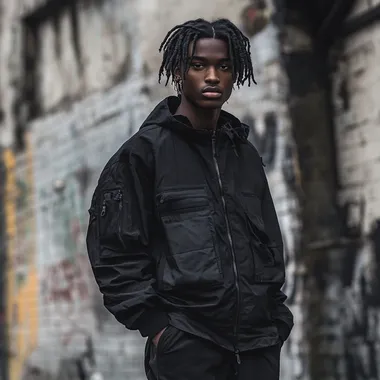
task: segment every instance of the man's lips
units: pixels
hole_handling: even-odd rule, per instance
[[[204,97],[211,98],[219,98],[223,95],[219,92],[204,92],[203,95]]]
[[[209,98],[220,98],[222,95],[222,93],[220,89],[219,88],[211,87],[207,87],[202,90],[202,92],[203,96]]]

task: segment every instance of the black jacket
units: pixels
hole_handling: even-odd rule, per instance
[[[284,303],[286,297],[281,291],[285,276],[282,240],[277,218],[260,157],[256,149],[247,140],[248,128],[233,116],[222,111],[217,131],[194,130],[184,116],[172,116],[179,104],[178,97],[168,97],[156,107],[136,134],[129,139],[111,159],[102,172],[91,204],[87,243],[89,258],[106,307],[128,329],[138,329],[142,336],[153,336],[169,323],[178,328],[210,340],[230,350],[240,351],[272,345],[287,338],[293,325],[293,316]]]

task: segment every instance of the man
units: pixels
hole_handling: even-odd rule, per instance
[[[248,128],[232,115],[220,109],[229,98],[234,85],[239,86],[254,80],[248,39],[229,20],[223,19],[211,23],[198,19],[177,26],[168,33],[160,48],[164,53],[158,79],[164,75],[173,82],[180,96],[166,98],[152,112],[135,135],[130,138],[110,160],[101,174],[91,205],[87,244],[90,261],[106,307],[128,329],[139,330],[143,337],[148,337],[146,348],[146,371],[148,379],[173,380],[249,379],[274,380],[279,378],[280,347],[290,333],[293,323],[292,314],[284,304],[286,297],[281,291],[285,276],[281,234],[261,159],[257,151],[247,140]]]

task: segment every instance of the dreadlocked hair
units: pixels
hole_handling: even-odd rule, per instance
[[[213,22],[209,22],[200,18],[176,26],[169,31],[160,46],[159,52],[163,51],[163,58],[159,73],[159,83],[163,75],[167,76],[165,86],[169,83],[170,77],[178,92],[180,91],[180,85],[175,78],[176,72],[179,68],[184,76],[188,72],[192,58],[194,55],[196,45],[196,41],[202,38],[213,38],[225,41],[228,45],[229,53],[229,57],[232,63],[233,77],[238,88],[248,80],[248,87],[252,82],[256,84],[253,72],[249,39],[228,19],[219,19]],[[192,43],[192,51],[189,56],[189,48]]]

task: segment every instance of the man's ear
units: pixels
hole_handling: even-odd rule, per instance
[[[178,68],[174,71],[175,75],[175,78],[174,78],[176,82],[180,82],[182,78],[181,73],[179,68]]]
[[[178,94],[180,94],[182,91],[182,78],[181,73],[179,69],[177,69],[173,72],[175,73],[173,80],[174,78],[174,86]]]

